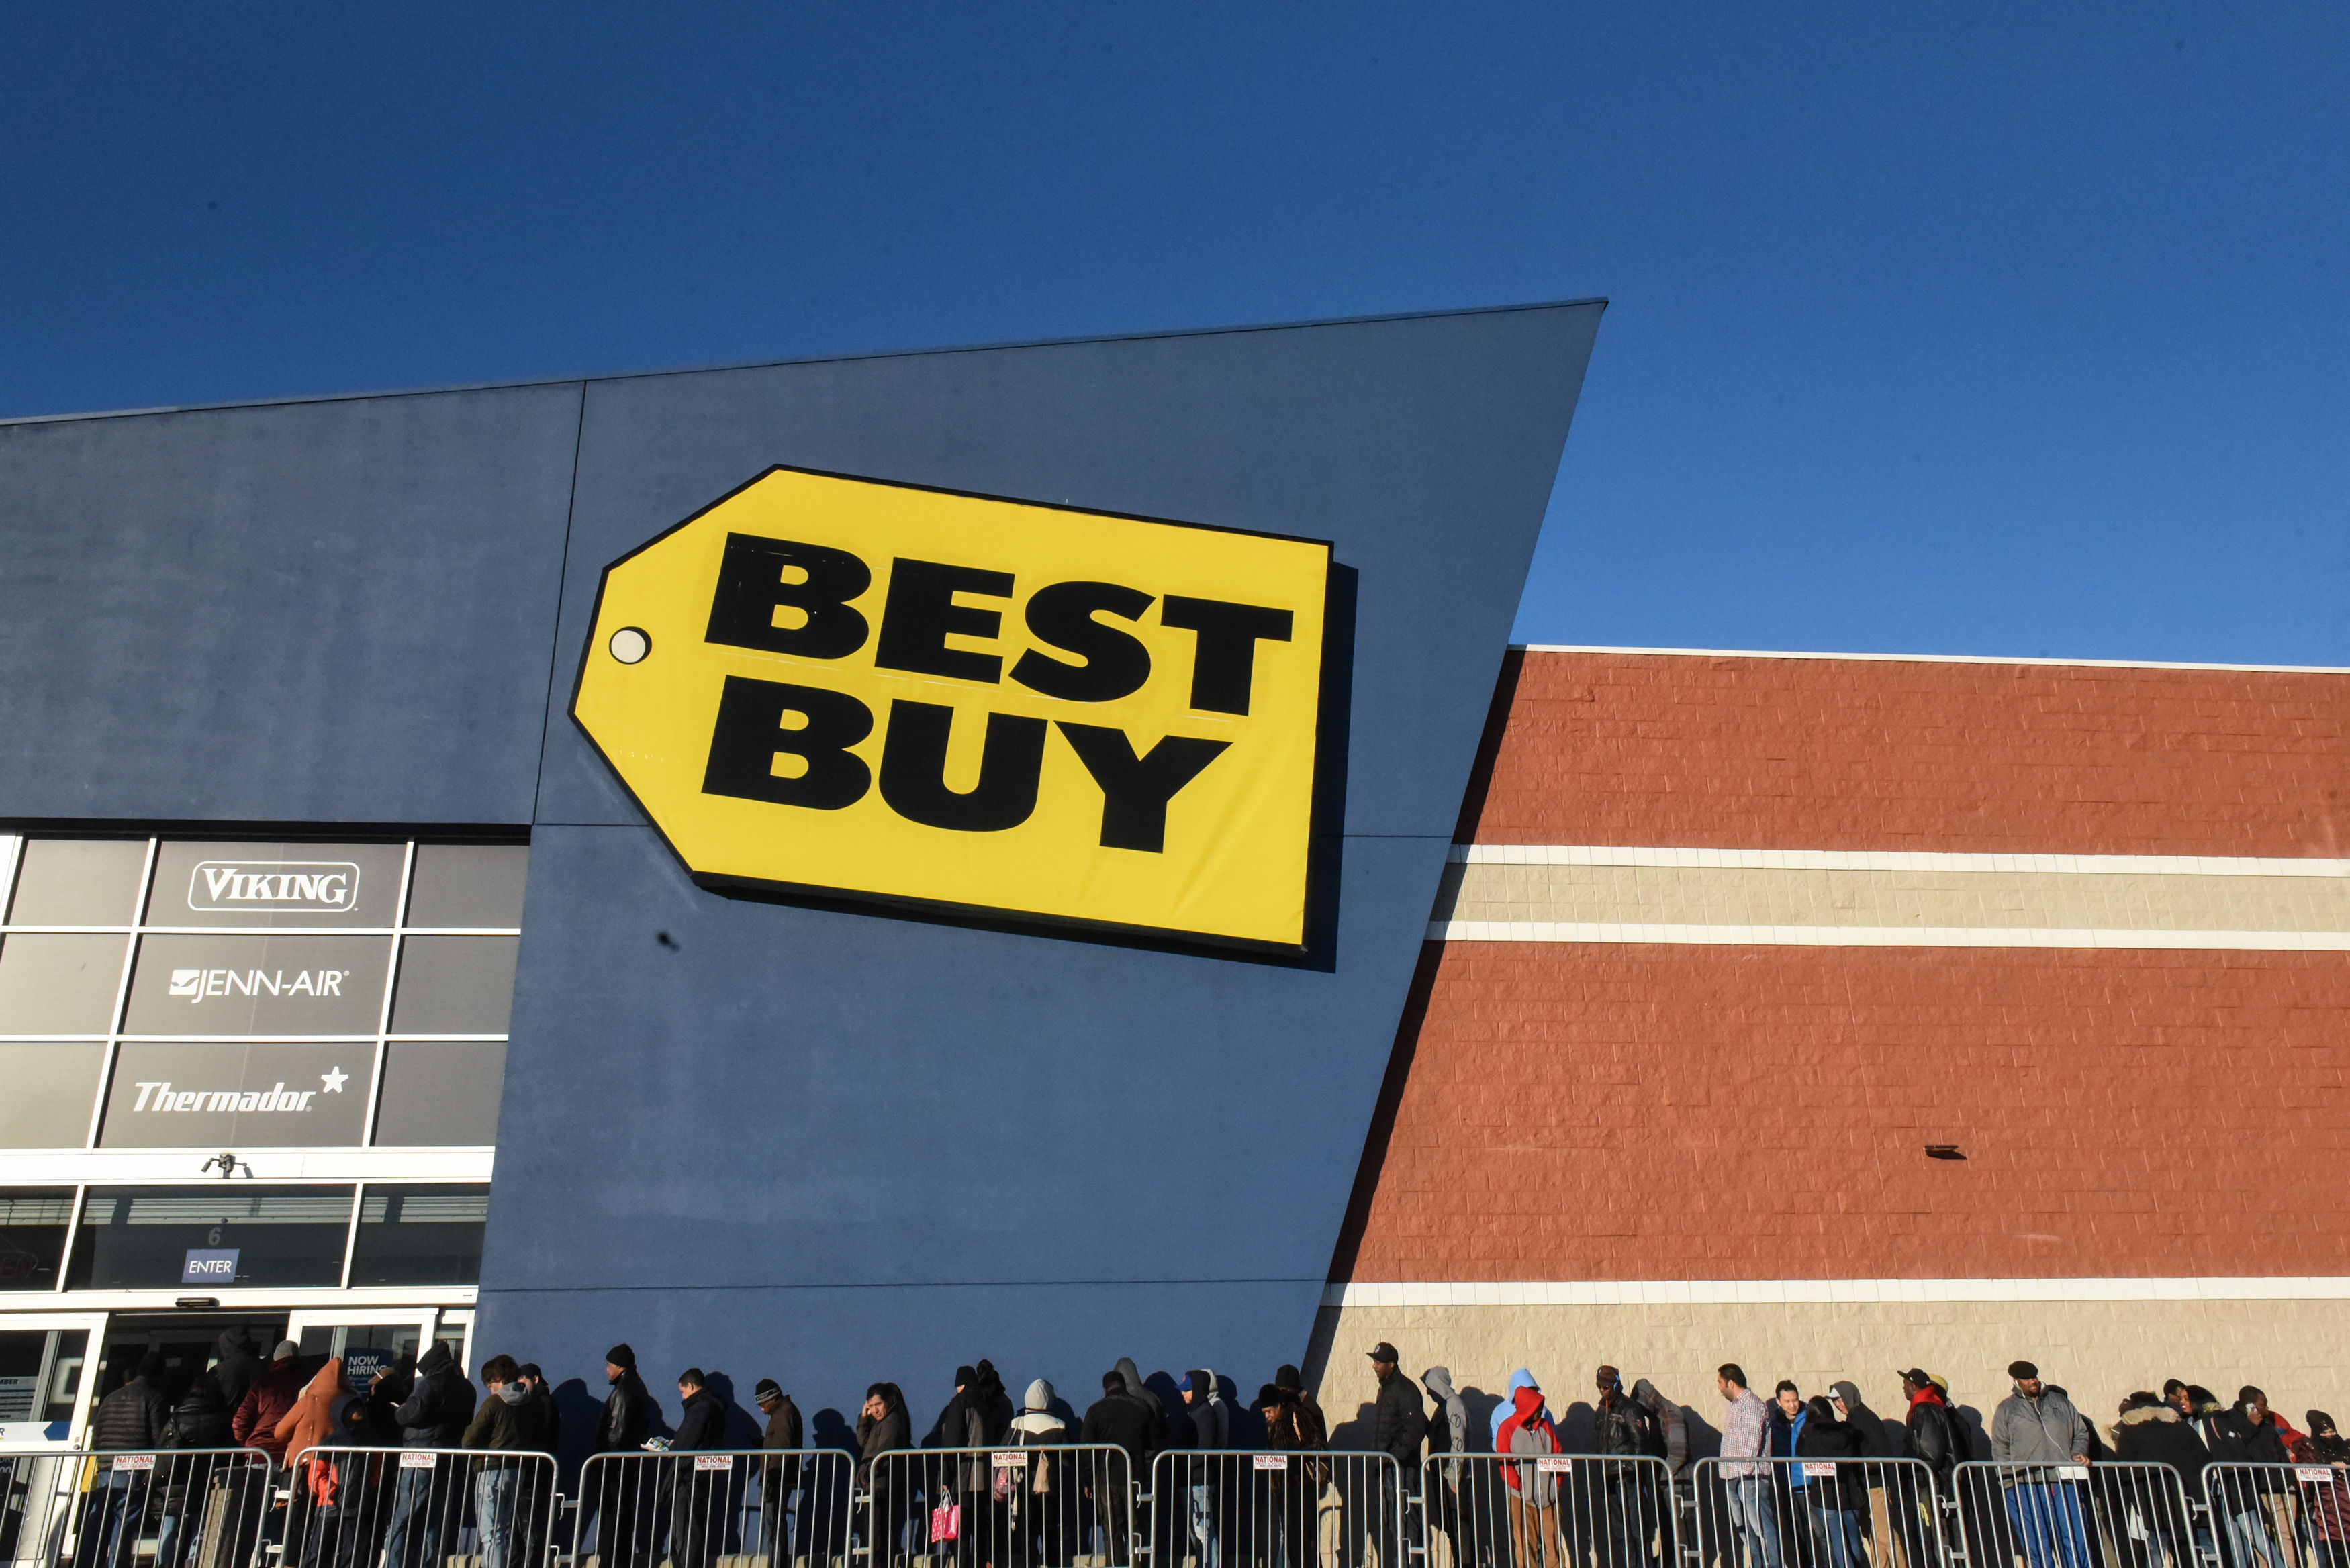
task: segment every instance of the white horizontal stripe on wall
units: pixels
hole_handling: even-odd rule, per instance
[[[2350,951],[2350,931],[2208,931],[2150,929],[2056,929],[2012,927],[1926,928],[1665,924],[1580,922],[1440,920],[1429,923],[1426,940],[1445,942],[1617,943],[1842,947],[1954,947],[2227,950]]]
[[[1513,651],[1534,653],[1618,655],[1719,659],[1839,660],[1883,662],[2049,666],[2091,668],[2241,671],[2261,673],[2350,674],[2350,668],[2144,660],[2107,660],[2036,657],[1716,649],[1564,645],[1510,645]]]
[[[1455,844],[1448,854],[1452,863],[1545,866],[1641,867],[1713,869],[1895,872],[1898,871],[2251,877],[2350,877],[2350,859],[2328,858],[1977,854],[1917,852]]]
[[[2150,1278],[2066,1278],[1575,1282],[1440,1282],[1329,1283],[1325,1288],[1323,1305],[1336,1308],[1581,1306],[1659,1304],[1893,1303],[2149,1301],[2350,1300],[2350,1277],[2154,1277]]]

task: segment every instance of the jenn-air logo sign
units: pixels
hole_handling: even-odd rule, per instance
[[[351,909],[357,898],[361,868],[353,862],[274,861],[246,862],[207,860],[195,865],[189,883],[188,908],[199,911],[340,911]]]
[[[573,715],[699,879],[1097,923],[1281,950],[1303,944],[1330,548],[1319,543],[776,468],[607,568],[572,706]]]

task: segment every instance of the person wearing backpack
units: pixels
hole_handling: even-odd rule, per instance
[[[1602,1475],[1597,1497],[1611,1568],[1655,1568],[1658,1560],[1654,1543],[1659,1523],[1648,1468],[1637,1460],[1663,1455],[1664,1444],[1656,1415],[1625,1390],[1617,1368],[1603,1364],[1596,1372],[1595,1429]]]
[[[1494,1451],[1524,1460],[1502,1465],[1513,1563],[1527,1568],[1547,1562],[1552,1552],[1565,1543],[1559,1529],[1558,1496],[1555,1474],[1541,1466],[1540,1457],[1563,1451],[1554,1419],[1530,1371],[1522,1367],[1511,1375],[1507,1401],[1495,1411]]]

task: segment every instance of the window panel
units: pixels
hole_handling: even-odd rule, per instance
[[[449,1033],[501,1034],[508,1032],[519,939],[509,937],[411,937],[404,940],[390,1032],[406,1034]]]
[[[301,929],[392,926],[406,849],[400,844],[168,842],[161,846],[146,923],[156,926],[222,926]]]
[[[99,1140],[100,1147],[220,1148],[350,1146],[361,1143],[374,1054],[372,1044],[231,1044],[125,1042],[120,1048]]]
[[[390,938],[314,936],[190,936],[143,937],[125,1017],[124,1033],[137,1034],[257,1035],[373,1034],[380,1025],[381,993],[390,957]]]
[[[388,1045],[374,1141],[379,1147],[489,1146],[495,1143],[506,1049],[503,1044],[459,1042],[394,1042]]]
[[[55,1290],[73,1202],[71,1188],[0,1189],[0,1292]]]
[[[411,928],[520,928],[529,850],[524,846],[420,845],[417,849],[406,925]]]
[[[353,1198],[352,1187],[264,1187],[243,1181],[218,1181],[209,1186],[172,1189],[93,1189],[88,1193],[73,1251],[69,1285],[78,1289],[173,1289],[180,1287],[188,1251],[236,1252],[234,1275],[219,1282],[242,1287],[333,1286],[339,1283]]]
[[[113,1007],[127,938],[120,935],[38,934],[13,933],[0,940],[0,1034],[104,1033],[111,1030]]]
[[[442,1184],[395,1186],[370,1184],[365,1189],[352,1258],[352,1286],[478,1284],[489,1192],[488,1186]]]
[[[0,1044],[0,1147],[17,1148],[79,1148],[85,1146],[104,1060],[104,1044],[92,1042]]]
[[[147,848],[145,840],[78,840],[34,838],[25,841],[17,886],[10,906],[9,922],[17,925],[127,925],[131,921]]]

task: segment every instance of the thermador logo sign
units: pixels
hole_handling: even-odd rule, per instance
[[[1329,556],[1327,545],[776,468],[607,568],[572,706],[575,718],[699,879],[1045,917],[1280,949],[1303,944]]]

